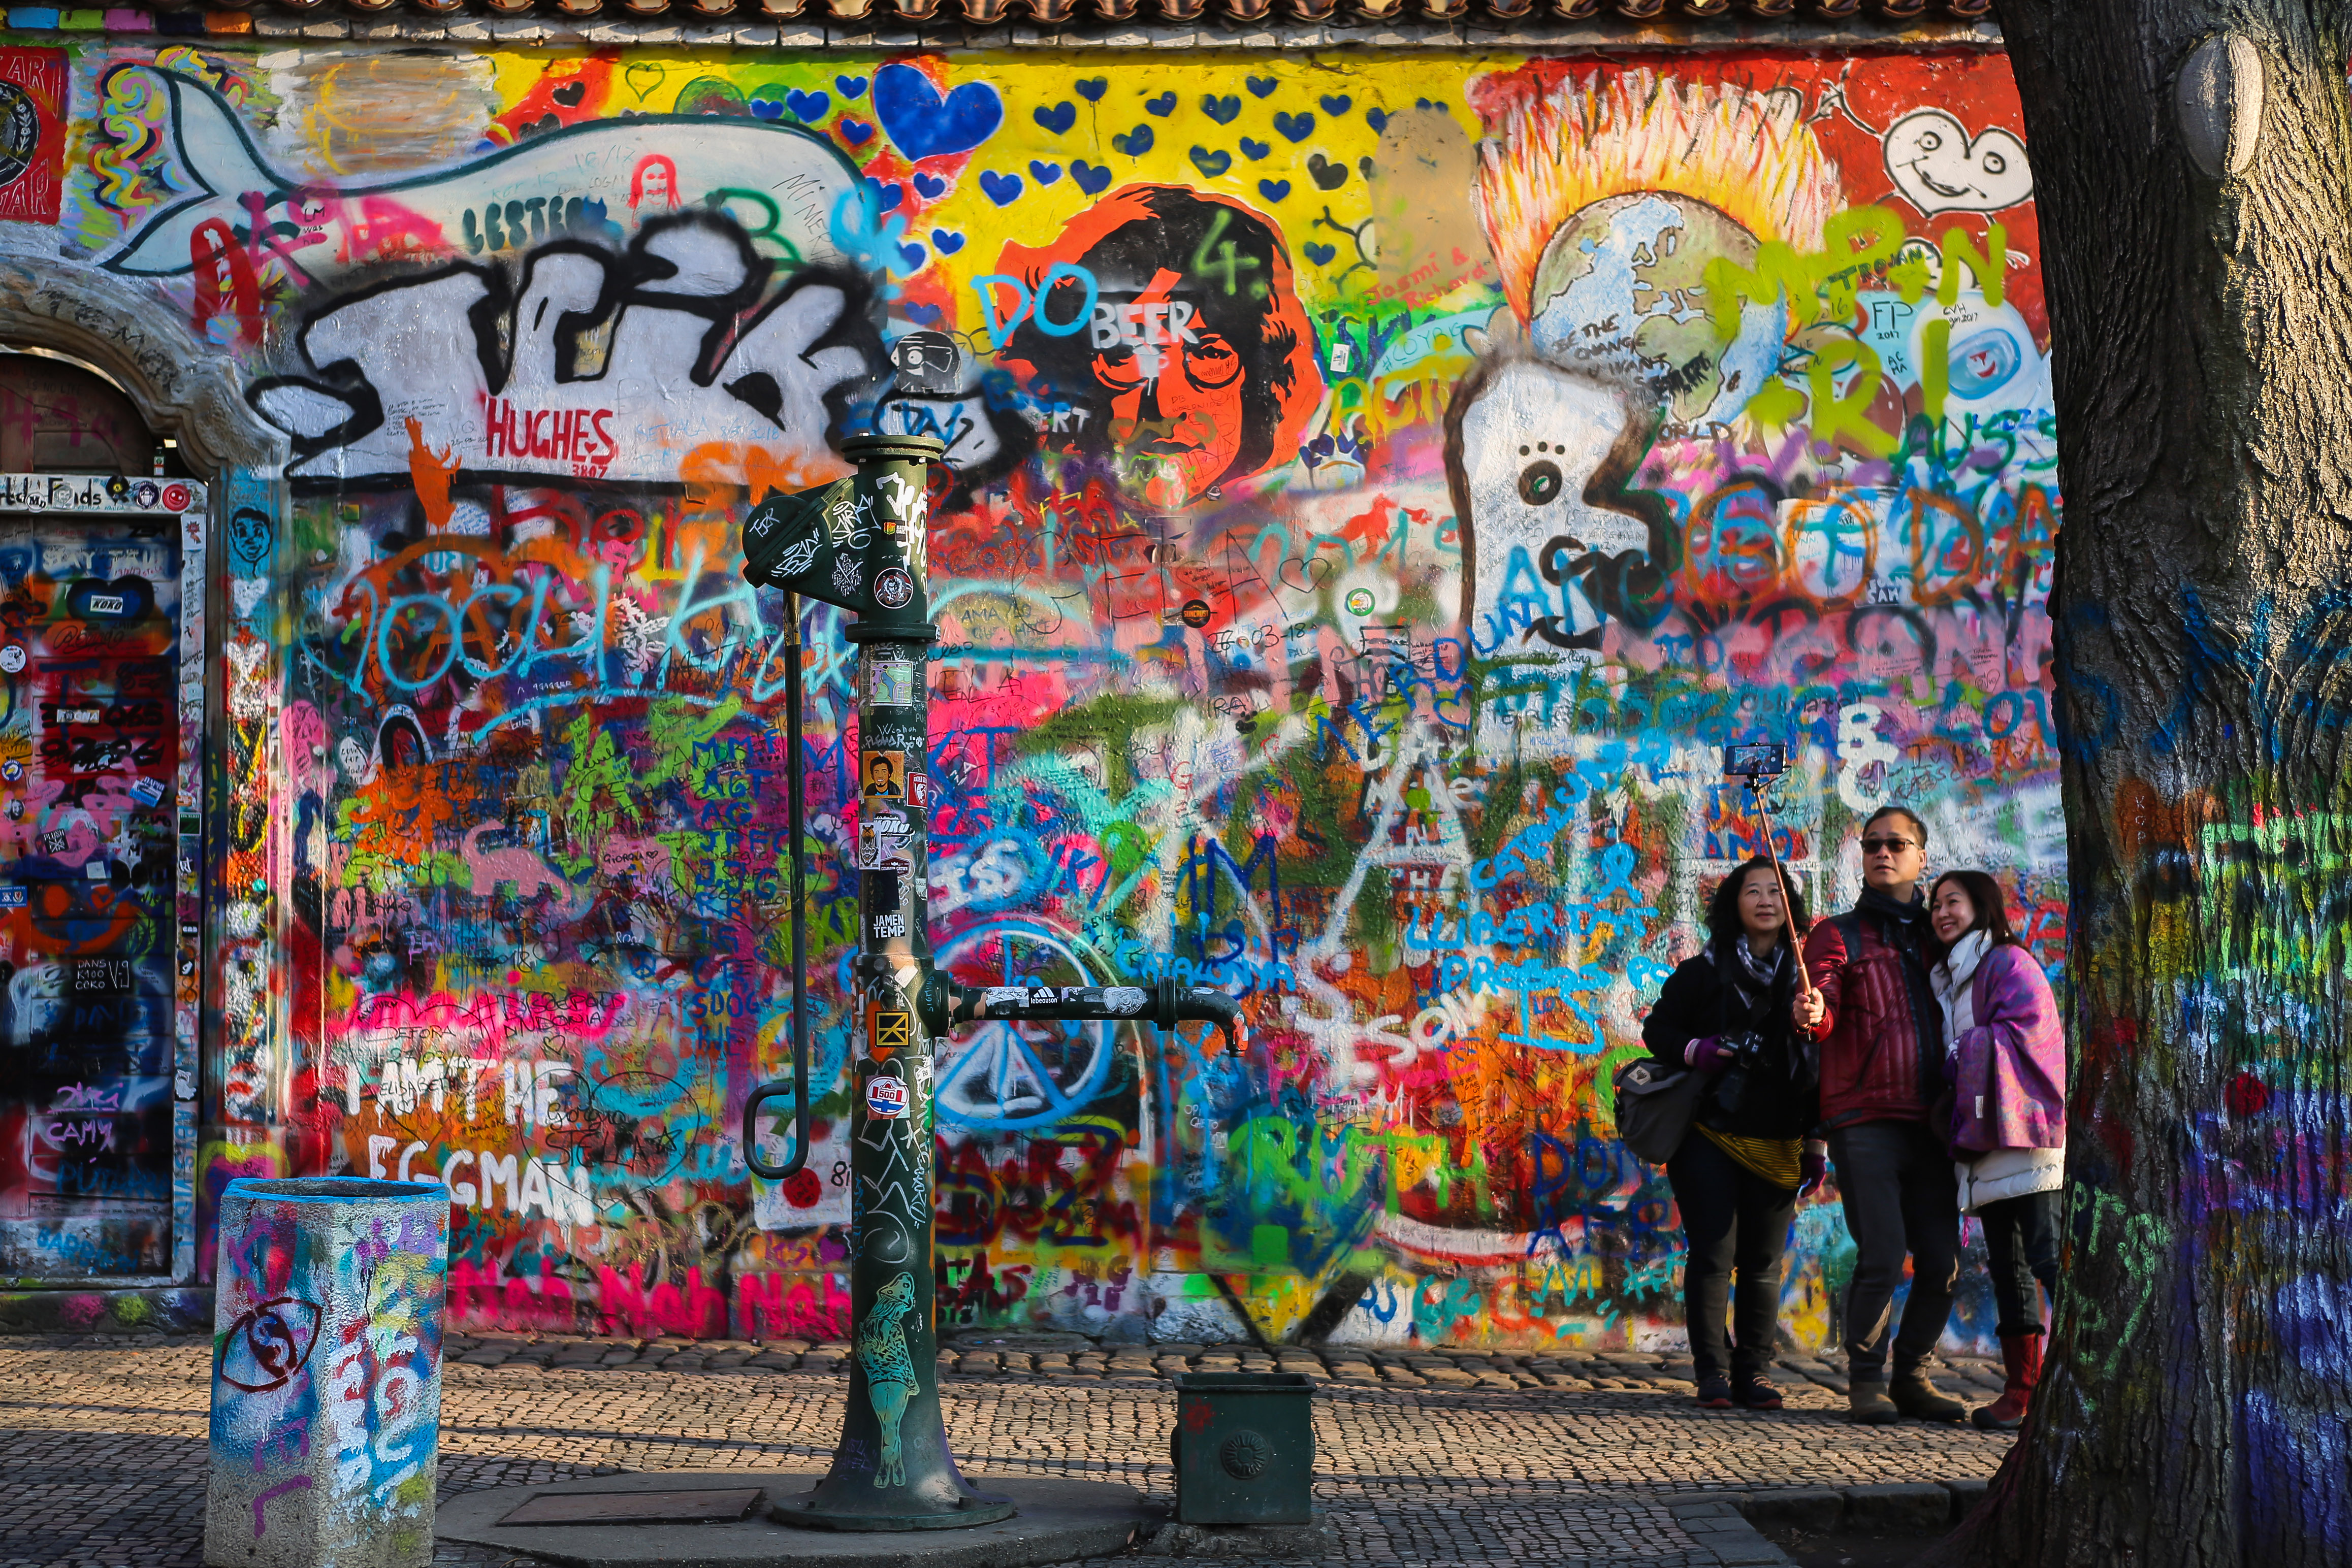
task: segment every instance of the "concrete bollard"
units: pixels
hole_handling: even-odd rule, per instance
[[[211,1568],[425,1568],[432,1562],[448,1206],[447,1189],[436,1183],[334,1178],[241,1178],[229,1183],[220,1205],[210,1449],[204,1561]]]

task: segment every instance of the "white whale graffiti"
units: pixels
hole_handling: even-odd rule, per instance
[[[861,191],[857,172],[824,140],[798,127],[759,120],[667,115],[625,118],[560,129],[452,168],[369,183],[322,182],[287,175],[269,166],[227,101],[201,80],[153,67],[143,69],[167,96],[163,131],[177,165],[173,183],[190,193],[151,214],[101,265],[121,274],[180,277],[216,255],[228,235],[257,262],[275,258],[302,279],[325,280],[383,259],[521,249],[584,226],[615,241],[639,223],[692,205],[721,207],[771,254],[812,264],[841,261],[830,227],[845,197]]]
[[[824,140],[793,127],[701,117],[650,116],[563,128],[452,169],[370,183],[302,183],[269,168],[227,102],[200,80],[155,68],[134,68],[160,83],[174,188],[194,192],[149,216],[103,264],[117,272],[161,277],[279,261],[305,296],[295,373],[263,377],[247,389],[254,408],[296,439],[288,476],[299,484],[406,486],[423,465],[449,483],[545,479],[676,484],[692,450],[755,448],[782,459],[824,460],[830,394],[879,362],[856,267],[835,242],[834,224],[871,225],[859,175]],[[360,267],[392,275],[331,287]],[[601,330],[602,352],[585,358],[581,339]]]

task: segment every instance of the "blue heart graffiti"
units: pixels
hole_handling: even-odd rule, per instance
[[[973,81],[955,88],[943,98],[928,77],[914,66],[890,63],[876,71],[873,87],[875,110],[887,135],[911,160],[963,152],[979,146],[996,131],[1003,119],[1003,104],[994,87]]]

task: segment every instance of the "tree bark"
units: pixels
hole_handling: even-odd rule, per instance
[[[2072,887],[2074,1036],[2063,1277],[2048,1364],[2027,1427],[1982,1508],[1930,1561],[1976,1564],[2255,1565],[2273,1568],[2352,1562],[2352,1167],[2347,1165],[2347,940],[2352,922],[2352,788],[2343,756],[2352,707],[2352,131],[2346,94],[2346,6],[2287,0],[1995,0],[2025,107],[2050,299],[2064,507],[2053,613]],[[2237,174],[2200,171],[2176,106],[2176,79],[2194,49],[2219,33],[2244,38],[2260,57],[2263,99],[2251,159]]]

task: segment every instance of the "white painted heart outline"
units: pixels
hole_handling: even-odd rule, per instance
[[[1995,212],[2024,203],[2032,196],[2033,181],[2023,141],[2007,130],[1990,128],[1972,138],[1959,120],[1939,109],[1921,109],[1903,117],[1888,128],[1884,139],[1885,167],[1899,192],[1926,215],[1941,211]]]

